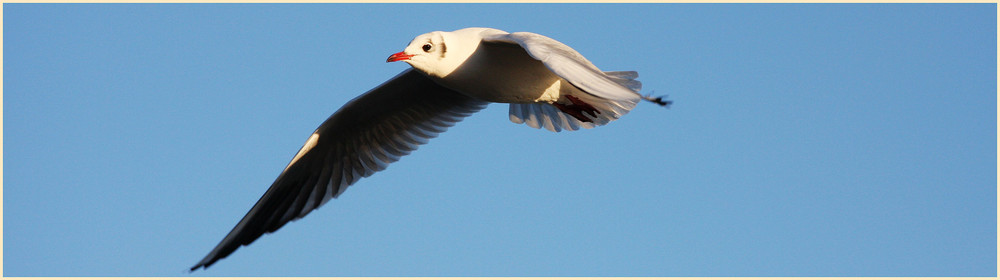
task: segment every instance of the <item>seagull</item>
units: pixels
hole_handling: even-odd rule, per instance
[[[380,171],[456,123],[492,103],[509,103],[509,119],[515,123],[557,132],[564,130],[571,131],[604,125],[625,115],[643,99],[666,107],[671,101],[638,94],[641,86],[634,71],[603,72],[576,51],[560,42],[538,34],[526,32],[509,33],[498,29],[476,27],[447,32],[435,31],[415,37],[403,51],[390,55],[386,62],[404,61],[413,67],[350,101],[332,115],[314,131],[261,198],[211,252],[189,270],[207,268],[244,245],[248,245],[266,233],[274,232],[289,222],[302,218],[331,199],[336,198],[358,180]]]

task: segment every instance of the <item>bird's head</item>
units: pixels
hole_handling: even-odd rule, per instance
[[[388,57],[387,62],[404,61],[420,72],[432,77],[443,78],[460,66],[475,52],[482,40],[484,31],[496,29],[480,28],[466,28],[450,32],[436,31],[420,35],[413,39],[405,49]]]

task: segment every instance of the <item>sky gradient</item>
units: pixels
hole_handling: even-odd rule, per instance
[[[997,19],[993,4],[299,4],[3,4],[4,105],[3,276],[997,276]],[[644,94],[667,95],[676,103],[668,110],[646,102],[610,125],[584,131],[554,133],[508,122],[506,104],[492,104],[372,177],[362,179],[336,200],[241,249],[204,271],[185,272],[210,251],[261,196],[317,125],[346,102],[410,66],[383,61],[421,33],[475,26],[540,33],[572,46],[603,70],[638,70]]]

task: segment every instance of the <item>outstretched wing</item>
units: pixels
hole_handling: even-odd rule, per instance
[[[486,102],[471,98],[438,85],[418,72],[409,69],[377,87],[350,101],[320,125],[266,192],[247,214],[215,248],[190,270],[208,266],[232,253],[242,245],[248,245],[265,233],[274,232],[289,222],[303,217],[329,200],[338,196],[348,187],[361,178],[369,176],[414,150],[465,117],[486,107]]]
[[[583,122],[562,112],[551,104],[541,103],[511,104],[509,115],[511,121],[515,123],[523,123],[535,128],[543,127],[551,131],[575,130],[603,125],[624,115],[634,108],[642,97],[637,92],[641,87],[641,83],[635,80],[637,73],[633,71],[603,72],[576,51],[562,43],[547,37],[535,33],[523,32],[508,33],[503,32],[484,33],[483,41],[489,43],[502,43],[519,45],[533,58],[539,60],[551,71],[589,95],[576,97],[597,109],[601,113],[593,117],[592,122]]]
[[[489,42],[500,42],[518,44],[532,57],[540,61],[554,73],[587,93],[606,100],[612,101],[611,108],[616,115],[623,115],[633,109],[641,98],[639,94],[626,85],[622,85],[617,77],[607,75],[576,51],[562,43],[542,35],[528,32],[517,32],[506,34],[486,34],[482,41]]]

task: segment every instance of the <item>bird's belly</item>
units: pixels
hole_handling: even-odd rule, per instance
[[[506,79],[498,79],[488,82],[481,82],[478,86],[474,87],[463,88],[461,92],[469,96],[491,102],[510,103],[519,103],[552,102],[559,98],[561,89],[563,84],[559,78],[541,77],[537,76],[531,77],[524,77],[524,79],[516,79],[508,76]]]

